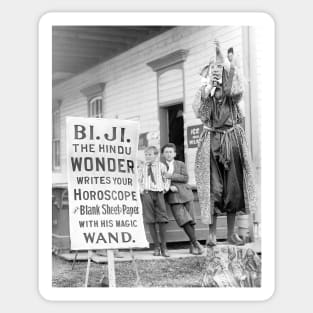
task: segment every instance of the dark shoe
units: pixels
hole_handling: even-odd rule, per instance
[[[245,244],[243,240],[237,235],[239,234],[233,233],[228,240],[228,243],[231,244],[235,245],[240,246]]]
[[[216,236],[212,234],[209,234],[209,236],[206,244],[211,247],[216,246],[217,242],[216,241]]]
[[[196,240],[195,246],[198,251],[199,256],[200,255],[204,253],[204,249],[201,244],[197,241]]]
[[[164,257],[170,257],[169,253],[168,255],[168,250],[165,248],[161,248],[161,255]]]
[[[161,255],[160,248],[161,247],[156,247],[154,250],[153,256],[160,256]]]
[[[197,255],[201,254],[200,252],[199,254],[199,250],[196,245],[197,244],[194,244],[190,243],[190,248],[189,250],[190,254]]]
[[[191,251],[192,254],[195,255],[200,255],[204,253],[204,249],[198,241],[195,242],[195,243],[190,246],[192,246]]]

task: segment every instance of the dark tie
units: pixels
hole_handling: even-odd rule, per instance
[[[152,171],[152,167],[150,162],[148,165],[148,177],[149,175],[151,177],[151,181],[155,184],[156,184],[153,172]]]

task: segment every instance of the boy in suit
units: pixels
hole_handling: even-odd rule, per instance
[[[160,162],[158,149],[154,146],[149,146],[145,151],[145,162],[139,175],[139,181],[142,205],[143,207],[143,216],[144,222],[148,225],[150,234],[154,244],[154,256],[160,256],[169,257],[166,245],[166,226],[168,222],[167,210],[164,198],[164,193],[169,189],[170,181],[164,177],[164,173],[166,173],[166,166]],[[161,246],[158,238],[157,229],[158,225],[161,242]]]
[[[182,227],[189,238],[191,243],[190,248],[190,253],[198,255],[203,253],[205,251],[196,238],[194,225],[195,225],[193,198],[194,200],[193,193],[190,186],[187,184],[188,180],[188,176],[184,162],[174,160],[176,153],[176,147],[174,143],[169,143],[162,147],[162,153],[166,161],[167,172],[163,175],[171,181],[169,190],[165,196],[166,200],[170,206],[174,217],[179,227]]]

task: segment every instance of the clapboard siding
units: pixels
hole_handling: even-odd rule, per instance
[[[203,27],[193,26],[195,27],[176,27],[129,50],[104,63],[74,77],[54,87],[53,97],[62,101],[60,110],[61,118],[61,171],[54,174],[53,179],[54,183],[66,183],[65,116],[87,116],[87,100],[80,90],[88,86],[101,82],[105,83],[103,98],[104,102],[104,116],[108,118],[131,118],[139,115],[141,132],[159,132],[158,107],[157,74],[146,64],[152,61],[180,49],[188,49],[188,56],[183,65],[184,71],[184,105],[185,139],[187,126],[201,124],[200,120],[195,118],[191,105],[196,91],[199,86],[200,78],[199,74],[202,67],[209,63],[209,59],[214,53],[212,42],[215,38],[219,39],[223,51],[226,57],[227,48],[233,46],[236,53],[242,56],[242,27],[221,27],[217,26]],[[196,149],[187,149],[187,142],[185,142],[186,153],[186,163],[188,170],[191,184],[195,184],[194,173],[194,161]],[[164,84],[164,94],[169,97],[176,92],[175,79],[172,84]]]
[[[158,86],[159,94],[159,104],[164,103],[178,99],[182,99],[184,94],[183,85],[183,73],[181,68],[177,69],[176,67],[176,69],[172,69],[167,71],[163,73],[159,76]]]

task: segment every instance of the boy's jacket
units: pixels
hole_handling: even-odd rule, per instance
[[[179,203],[184,203],[190,201],[194,199],[192,190],[190,185],[187,184],[188,180],[188,176],[185,164],[184,163],[180,161],[174,160],[174,169],[173,174],[171,180],[171,186],[175,186],[178,190],[177,192],[173,192],[169,190],[165,195],[165,197],[166,201],[170,204]],[[167,163],[163,163],[167,166],[168,167]]]

